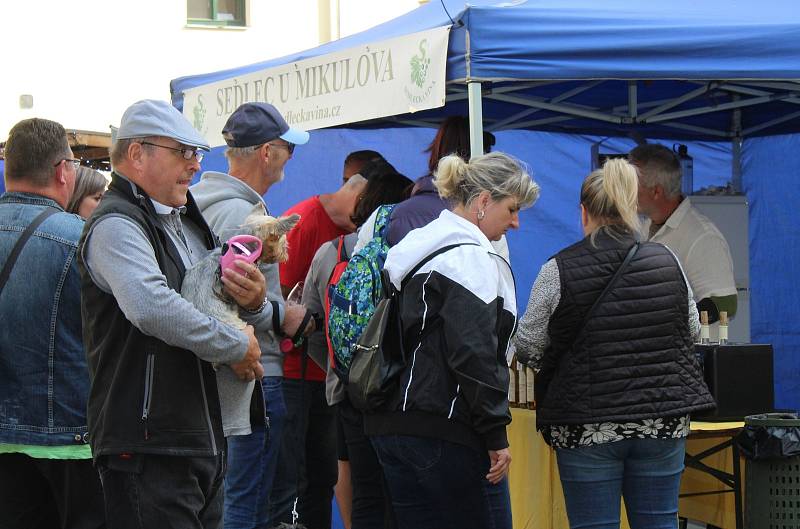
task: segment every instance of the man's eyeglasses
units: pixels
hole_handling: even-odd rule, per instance
[[[149,142],[142,141],[141,144],[146,145],[154,146],[170,150],[181,153],[183,159],[188,161],[194,158],[198,163],[201,162],[204,156],[204,153],[196,148],[182,147],[184,148],[176,148],[158,144]]]
[[[72,164],[73,165],[73,169],[77,169],[80,165],[82,160],[78,159],[71,159],[65,158],[58,161],[58,162],[53,165],[53,167],[56,167],[63,162],[67,162]]]
[[[295,149],[296,145],[292,143],[283,144],[277,143],[268,143],[266,144],[272,146],[270,147],[275,147],[284,148],[287,150],[290,155],[292,155]]]

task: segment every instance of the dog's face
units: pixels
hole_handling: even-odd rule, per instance
[[[244,227],[246,232],[261,239],[263,247],[258,262],[269,263],[285,262],[288,258],[288,247],[286,235],[300,220],[300,216],[296,214],[286,217],[275,218],[267,215],[262,206],[258,205],[246,219]]]

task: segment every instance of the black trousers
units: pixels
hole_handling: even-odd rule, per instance
[[[61,460],[32,458],[24,454],[0,454],[0,529],[99,529],[105,527],[102,491],[98,474],[91,460]]]
[[[102,456],[97,461],[104,491],[106,515],[111,529],[146,529],[171,527],[185,529],[218,529],[222,527],[223,500],[224,454],[213,457],[166,456],[145,454]]]
[[[352,529],[394,529],[396,524],[387,485],[384,478],[383,471],[376,454],[368,438],[364,433],[363,414],[352,406],[347,398],[337,405],[338,418],[343,434],[351,470],[351,479],[353,490],[352,519]]]

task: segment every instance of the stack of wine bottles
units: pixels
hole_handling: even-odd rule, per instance
[[[514,407],[530,409],[535,409],[534,388],[534,370],[519,362],[514,358],[509,369],[510,379],[508,395],[510,406]]]

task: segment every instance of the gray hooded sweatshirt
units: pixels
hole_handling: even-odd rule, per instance
[[[225,173],[209,171],[202,174],[200,182],[191,187],[191,191],[204,217],[213,231],[218,235],[223,243],[240,226],[256,204],[264,204],[263,198],[247,184]],[[274,332],[272,319],[273,305],[269,302],[260,315],[254,318],[243,311],[240,316],[254,327],[262,354],[261,361],[266,376],[283,376],[283,355],[280,351],[279,344]],[[229,408],[227,415],[223,409],[223,419],[226,435],[241,435],[250,433],[249,420],[249,398],[246,403]],[[280,290],[279,269],[277,264],[262,264],[258,266],[266,279],[267,295],[268,300],[277,302],[280,311],[279,320],[282,324],[284,301]],[[220,385],[220,397],[222,401],[226,400],[225,388]]]

